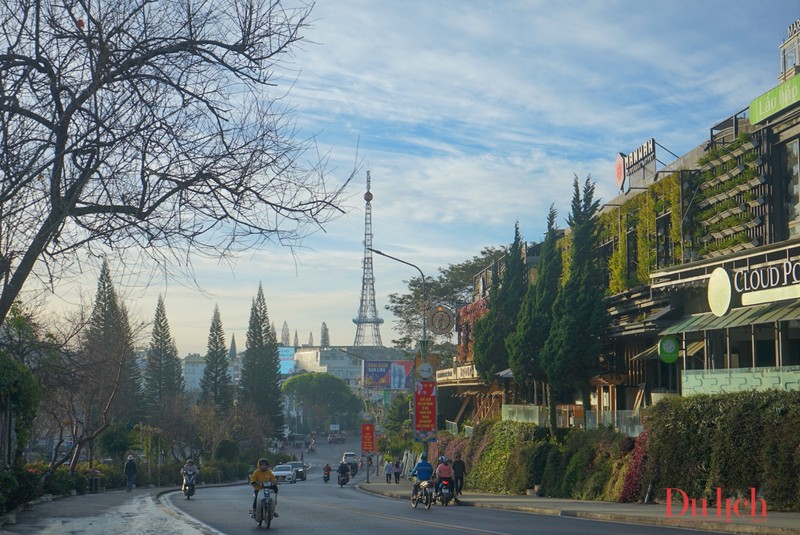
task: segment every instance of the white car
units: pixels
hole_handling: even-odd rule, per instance
[[[285,464],[281,464],[283,465],[278,465],[273,468],[272,471],[277,483],[292,483],[292,484],[296,482],[296,470],[292,466]]]

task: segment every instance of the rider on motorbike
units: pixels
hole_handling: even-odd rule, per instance
[[[269,467],[269,463],[266,459],[262,458],[258,462],[258,466],[249,479],[250,483],[254,490],[254,495],[252,508],[250,512],[252,518],[255,514],[258,492],[263,488],[270,488],[275,494],[275,498],[273,501],[273,517],[279,516],[275,511],[277,504],[277,499],[278,487],[276,483],[275,477]],[[270,484],[266,484],[268,481]]]
[[[412,494],[414,497],[418,493],[420,482],[430,480],[433,473],[433,467],[427,459],[428,458],[427,453],[423,452],[421,455],[420,460],[412,470],[411,475],[416,477],[416,480],[413,485]]]
[[[349,478],[350,472],[351,472],[350,467],[347,463],[342,460],[337,470],[339,474],[347,475]]]
[[[329,476],[332,469],[329,463],[326,462],[325,466],[323,468],[323,474]]]
[[[181,487],[185,487],[187,478],[193,475],[195,476],[199,473],[199,469],[194,463],[193,459],[188,459],[183,467],[181,468],[180,473],[184,478],[184,483]]]
[[[454,490],[454,482],[452,468],[449,463],[449,460],[444,456],[440,456],[438,465],[436,468],[435,473],[438,482],[437,487],[437,493],[441,493],[443,480],[449,480],[450,488]],[[454,499],[455,503],[460,502],[454,494]]]

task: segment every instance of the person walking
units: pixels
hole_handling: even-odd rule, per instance
[[[394,463],[394,465],[392,469],[394,477],[395,484],[399,484],[400,476],[402,470],[401,466],[401,462],[399,460]]]
[[[466,472],[466,467],[460,453],[456,453],[454,462],[452,464],[453,477],[454,479],[456,496],[463,495],[463,490]]]
[[[131,492],[135,482],[136,475],[137,469],[135,461],[133,455],[128,455],[127,460],[124,466],[124,471],[126,478],[127,482],[126,486],[127,492]]]
[[[393,466],[390,460],[386,460],[386,463],[384,468],[385,472],[386,482],[388,484],[390,484],[392,480],[393,468]]]

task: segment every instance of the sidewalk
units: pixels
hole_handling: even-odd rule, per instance
[[[534,496],[519,496],[465,492],[460,498],[460,506],[466,506],[513,510],[548,515],[567,516],[598,520],[688,528],[725,532],[773,535],[800,535],[800,513],[767,512],[767,519],[754,519],[749,516],[742,518],[731,514],[730,522],[726,521],[724,508],[720,517],[716,516],[716,509],[709,509],[707,517],[691,517],[689,512],[682,516],[676,516],[680,511],[680,507],[672,507],[672,517],[667,517],[666,505],[662,504],[645,505],[545,498]],[[411,481],[401,480],[400,484],[386,484],[382,477],[369,483],[361,482],[358,487],[367,492],[403,499],[409,499],[411,488]]]
[[[180,522],[176,522],[176,516],[158,503],[158,495],[163,492],[178,490],[174,487],[136,488],[131,494],[123,490],[112,490],[69,497],[45,498],[6,517],[0,516],[0,533],[10,535],[80,533],[84,535],[106,535],[110,533],[135,533],[139,535],[200,535],[209,531],[182,518]]]

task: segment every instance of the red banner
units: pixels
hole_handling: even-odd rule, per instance
[[[361,451],[365,453],[375,452],[374,443],[374,424],[364,423],[361,427]]]
[[[435,441],[437,428],[436,420],[437,412],[437,390],[435,381],[418,381],[415,386],[414,401],[414,419],[415,427],[414,440],[424,442]]]

